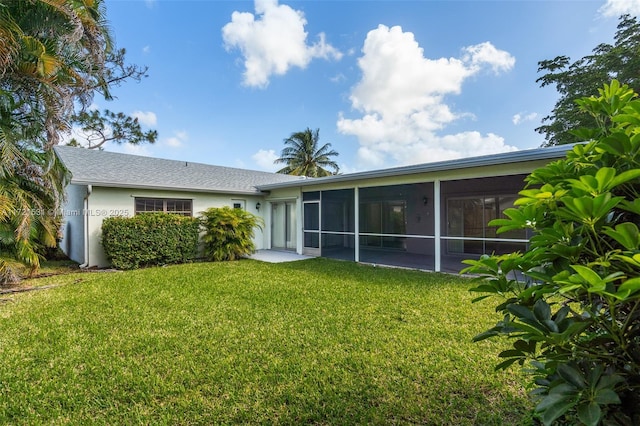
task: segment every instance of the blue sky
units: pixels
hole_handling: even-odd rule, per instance
[[[612,42],[620,13],[640,11],[640,0],[622,1],[344,1],[332,0],[284,1],[270,0],[248,1],[106,0],[107,16],[117,46],[126,48],[129,62],[149,66],[149,77],[139,83],[129,82],[114,90],[116,101],[94,100],[95,106],[138,116],[145,126],[159,131],[158,143],[139,147],[107,145],[107,150],[251,169],[276,171],[273,161],[283,148],[283,140],[295,131],[320,128],[320,143],[330,143],[340,154],[337,161],[344,173],[539,147],[544,138],[534,131],[558,99],[554,88],[540,88],[536,82],[538,61],[566,54],[574,60],[587,55],[598,43]]]

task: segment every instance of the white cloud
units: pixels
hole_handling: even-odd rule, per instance
[[[471,131],[439,137],[434,135],[428,140],[418,140],[400,145],[394,144],[376,144],[360,147],[358,154],[364,162],[381,167],[385,165],[386,157],[391,156],[398,165],[405,165],[450,160],[472,156],[486,155],[509,151],[517,151],[516,147],[505,146],[503,138],[491,133],[484,136],[475,131]]]
[[[261,149],[251,156],[257,166],[262,170],[275,172],[281,168],[281,165],[274,164],[274,161],[279,157],[274,150],[265,150]]]
[[[640,0],[607,0],[605,5],[604,5],[598,10],[603,16],[610,17],[618,17],[625,14],[628,14],[636,16],[640,16]]]
[[[149,45],[145,45],[147,46],[144,46],[142,50],[144,54],[146,54],[150,53],[151,49],[151,46]]]
[[[514,125],[518,125],[524,122],[534,121],[534,120],[538,118],[538,114],[534,112],[532,113],[527,114],[524,112],[520,112],[522,113],[518,113],[513,116],[512,121]]]
[[[177,148],[182,146],[186,143],[188,139],[188,135],[186,131],[176,131],[173,136],[168,138],[164,140],[164,144],[168,146],[173,148]]]
[[[303,13],[285,5],[279,5],[277,0],[255,0],[255,16],[251,13],[234,11],[230,21],[222,28],[222,32],[225,48],[229,51],[235,48],[239,49],[244,59],[244,85],[263,88],[269,84],[269,80],[272,75],[283,75],[292,67],[306,68],[313,58],[334,59],[339,60],[343,54],[326,42],[325,33],[319,33],[317,42],[307,45],[307,33],[304,28],[307,23]]]
[[[154,8],[157,1],[158,0],[145,0],[145,5],[146,3],[147,8],[151,9]]]
[[[157,125],[157,117],[155,113],[150,111],[145,112],[141,111],[135,111],[130,115],[134,118],[137,118],[140,123],[148,127],[152,127]]]
[[[334,76],[335,77],[330,78],[330,81],[334,83],[340,83],[346,81],[346,77],[343,73],[339,73]]]
[[[477,132],[467,132],[443,136],[436,133],[456,120],[470,114],[453,112],[445,101],[445,96],[459,94],[465,80],[485,69],[498,73],[509,71],[514,66],[515,60],[508,52],[496,49],[489,41],[462,49],[462,58],[427,58],[411,32],[403,32],[400,26],[389,28],[381,24],[377,29],[370,31],[366,38],[358,64],[362,72],[361,80],[352,89],[350,99],[353,108],[362,114],[360,118],[350,119],[341,114],[336,125],[341,133],[356,136],[361,144],[358,152],[360,164],[366,168],[387,166],[390,159],[399,164],[411,164],[516,150],[512,147],[505,145],[502,138],[491,133],[484,136]]]
[[[511,70],[515,64],[515,58],[511,55],[508,52],[496,49],[490,42],[484,42],[477,45],[470,46],[463,49],[463,60],[474,72],[482,68],[486,65],[490,66],[495,74],[502,72]]]

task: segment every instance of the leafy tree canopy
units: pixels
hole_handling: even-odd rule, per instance
[[[138,80],[145,76],[146,69],[126,64],[124,59],[125,51],[114,48],[105,18],[106,14],[103,0],[0,0],[0,284],[15,281],[19,276],[20,264],[31,270],[38,269],[43,247],[55,247],[61,218],[57,214],[61,204],[68,175],[51,149],[71,127],[76,111],[82,113],[91,103],[95,94],[100,94],[107,100],[113,99],[111,89],[129,79]],[[110,118],[108,114],[103,120],[120,118],[117,114]]]
[[[105,110],[101,112],[97,110],[83,111],[73,116],[73,122],[80,126],[83,133],[82,140],[74,138],[67,144],[73,146],[82,146],[89,149],[102,149],[103,145],[108,142],[112,142],[120,144],[127,143],[134,145],[138,145],[146,142],[153,143],[156,141],[158,133],[154,130],[144,131],[141,126],[138,119],[122,113],[115,113],[109,110]]]
[[[546,142],[542,146],[560,145],[583,141],[579,136],[572,133],[572,129],[600,127],[593,116],[581,110],[576,103],[578,99],[592,95],[607,82],[616,79],[636,92],[640,91],[640,27],[635,17],[622,15],[614,39],[614,45],[603,43],[594,48],[591,54],[572,63],[568,56],[558,56],[554,59],[539,61],[538,71],[546,73],[536,80],[542,87],[555,85],[560,97],[551,113],[542,119],[542,125],[535,130],[539,133],[545,135]]]

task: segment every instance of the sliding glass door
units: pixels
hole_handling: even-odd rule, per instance
[[[295,202],[283,201],[285,202],[272,202],[271,206],[271,245],[272,249],[281,250],[296,250],[296,230],[295,207]]]
[[[497,218],[504,217],[504,210],[513,207],[517,197],[510,195],[494,196],[448,198],[447,203],[447,215],[446,219],[447,227],[447,254],[470,254],[501,253],[522,250],[527,237],[524,230],[515,230],[497,235],[497,229],[488,225],[490,221]]]

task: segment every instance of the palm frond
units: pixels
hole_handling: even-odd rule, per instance
[[[337,151],[333,150],[330,143],[326,143],[322,147],[318,148],[319,142],[319,128],[314,131],[308,128],[301,132],[292,133],[290,137],[284,140],[285,147],[282,149],[280,157],[273,162],[276,164],[287,164],[287,167],[280,169],[277,173],[314,177],[328,176],[339,173],[338,164],[330,158],[339,155]]]
[[[8,285],[17,283],[21,277],[21,272],[25,269],[23,264],[19,262],[12,256],[5,254],[7,253],[0,252],[0,285]]]

